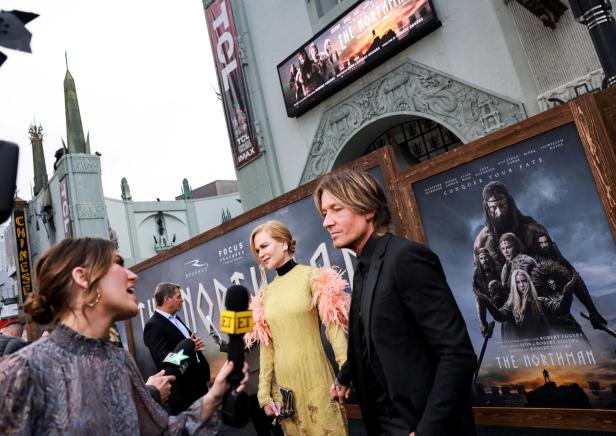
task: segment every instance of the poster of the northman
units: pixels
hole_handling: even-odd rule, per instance
[[[412,184],[428,244],[441,258],[448,281],[466,321],[480,364],[475,380],[474,405],[490,406],[593,408],[616,408],[616,333],[611,329],[616,329],[616,246],[575,125],[568,124]]]

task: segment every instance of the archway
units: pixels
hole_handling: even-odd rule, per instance
[[[412,116],[434,121],[455,135],[461,142],[466,143],[520,121],[526,117],[522,104],[482,90],[421,65],[407,61],[401,65],[324,112],[312,144],[301,179],[300,184],[310,181],[331,170],[340,159],[351,157],[356,146],[347,147],[353,137],[353,144],[365,141],[367,146],[375,138],[369,135],[379,130],[384,131],[402,122],[404,116]]]
[[[350,138],[340,151],[333,164],[332,169],[352,161],[386,145],[393,145],[398,167],[402,170],[436,156],[462,144],[461,139],[447,128],[432,120],[412,115],[402,115],[398,114],[382,118],[367,125]]]

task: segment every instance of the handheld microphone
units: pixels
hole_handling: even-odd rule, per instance
[[[195,358],[195,345],[193,339],[187,338],[178,343],[174,350],[167,355],[163,360],[162,367],[165,371],[166,375],[174,375],[177,381],[184,374],[191,364],[191,363]]]
[[[228,354],[228,359],[233,362],[234,366],[232,373],[227,378],[232,388],[225,394],[223,401],[223,422],[231,426],[240,427],[246,424],[249,418],[249,407],[247,395],[243,392],[238,394],[235,390],[243,378],[244,352],[244,343],[243,339],[244,333],[252,331],[252,312],[248,310],[249,298],[248,290],[244,286],[234,285],[227,290],[225,301],[226,310],[221,312],[221,322],[220,329],[229,335]]]

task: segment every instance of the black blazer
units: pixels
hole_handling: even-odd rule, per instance
[[[447,283],[438,257],[426,247],[389,234],[377,240],[368,271],[364,272],[362,292],[368,294],[361,298],[369,303],[359,311],[359,301],[352,300],[349,329],[348,367],[342,369],[338,379],[346,385],[350,376],[354,384],[369,435],[379,434],[378,417],[372,398],[368,397],[364,373],[369,362],[364,362],[361,357],[361,342],[358,319],[361,314],[367,339],[369,360],[378,359],[377,371],[371,366],[373,374],[400,416],[408,423],[409,431],[415,431],[417,436],[476,435],[470,400],[471,381],[477,362],[463,319]]]
[[[28,343],[20,338],[2,334],[0,334],[0,356],[4,356],[12,353],[17,351],[22,348],[28,345]]]
[[[169,403],[172,414],[177,414],[187,409],[196,400],[207,393],[208,389],[207,384],[210,378],[210,367],[202,352],[197,352],[199,363],[195,359],[189,363],[189,367],[183,375],[173,383]],[[185,338],[181,331],[170,321],[156,311],[145,325],[143,335],[144,342],[149,350],[158,370],[162,370],[162,362],[168,353],[172,352],[180,341]],[[182,322],[191,335],[192,331]]]

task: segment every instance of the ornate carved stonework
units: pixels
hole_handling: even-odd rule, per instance
[[[90,155],[80,156],[73,155],[71,156],[73,172],[76,173],[100,173],[100,160],[96,157],[88,156]]]
[[[301,180],[301,185],[329,171],[341,149],[352,136],[362,128],[386,115],[407,114],[431,119],[446,127],[466,143],[509,125],[517,123],[526,117],[521,103],[510,101],[475,88],[418,64],[407,62],[324,112],[312,144],[305,168]]]
[[[540,110],[545,111],[586,93],[600,89],[605,76],[602,69],[598,69],[589,73],[574,80],[540,95],[537,98]]]
[[[79,219],[94,219],[105,218],[106,210],[104,203],[78,203],[77,206],[77,214]]]

